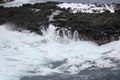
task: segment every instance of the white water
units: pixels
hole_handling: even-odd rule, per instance
[[[15,1],[4,3],[5,4],[1,4],[6,7],[18,7],[23,5],[21,4],[25,4],[30,3],[31,4],[44,2],[47,0],[13,0]]]
[[[13,7],[18,6],[16,7],[21,6],[23,5],[21,4],[25,4],[30,3],[29,0],[14,0],[14,1],[2,4],[3,6],[8,7]]]
[[[40,2],[53,1],[67,2],[76,3],[120,3],[120,0],[16,0],[12,2],[10,2],[5,4],[5,6],[9,7],[12,6],[21,6],[22,4],[31,3],[35,3],[39,2],[40,4]]]
[[[36,35],[38,34],[31,33],[24,31],[21,33],[16,31],[12,31],[8,29],[12,26],[5,25],[1,25],[0,28],[0,80],[19,80],[21,76],[30,75],[46,75],[50,74],[54,72],[63,73],[68,72],[71,74],[76,74],[82,70],[89,67],[95,65],[93,66],[104,67],[108,67],[115,66],[115,64],[112,64],[110,60],[103,60],[102,56],[103,57],[111,57],[117,59],[119,59],[120,58],[119,54],[120,54],[119,46],[120,48],[120,41],[112,42],[112,43],[101,46],[97,46],[97,45],[91,42],[81,41],[76,41],[73,39],[66,39],[68,38],[64,36],[62,39],[59,37],[55,31],[55,27],[52,25],[50,25],[48,30],[47,31],[47,32],[43,30],[44,34],[44,36]],[[51,64],[57,61],[58,62],[63,62],[62,64],[55,68],[52,68],[53,64]],[[94,64],[92,64],[87,61],[92,61],[96,63]],[[106,52],[110,52],[111,53],[103,54]],[[77,33],[74,34],[78,35]]]
[[[106,4],[99,6],[95,6],[97,5],[90,3],[92,4],[88,3],[90,4],[85,3],[87,4],[80,3],[62,3],[57,5],[58,7],[68,9],[66,8],[71,8],[71,11],[74,13],[78,12],[87,13],[102,13],[106,11],[107,10],[111,12],[112,13],[114,13],[115,9],[115,7],[112,3],[111,5]],[[1,5],[5,7],[18,7],[23,5],[24,4],[30,3],[31,4],[43,2],[50,1],[58,1],[56,0],[14,0],[14,1],[2,4],[0,4]],[[62,1],[64,2],[64,0]]]
[[[82,12],[83,13],[102,13],[106,11],[104,10],[107,10],[111,12],[112,13],[114,13],[115,9],[114,10],[114,5],[110,4],[112,5],[109,5],[105,4],[101,6],[97,6],[94,4],[90,4],[76,3],[60,3],[62,4],[58,4],[58,7],[67,9],[70,8],[73,13]],[[95,11],[96,11],[97,12],[95,12]]]

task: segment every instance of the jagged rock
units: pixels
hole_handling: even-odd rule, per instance
[[[78,31],[80,38],[80,39],[93,41],[99,44],[99,45],[110,42],[115,40],[119,40],[120,32],[120,16],[119,11],[120,13],[119,6],[120,8],[119,4],[114,4],[115,7],[117,7],[115,13],[111,13],[108,11],[103,12],[105,13],[91,13],[93,14],[87,13],[83,13],[79,12],[75,13],[71,13],[70,9],[66,9],[58,7],[57,4],[59,4],[59,2],[49,2],[45,3],[38,3],[31,5],[33,4],[25,4],[21,7],[17,7],[9,8],[0,7],[0,24],[2,24],[6,22],[9,23],[13,23],[18,26],[15,28],[18,29],[26,29],[32,31],[30,32],[35,32],[42,35],[41,29],[46,28],[47,28],[49,24],[52,24],[58,27],[58,30],[62,28],[66,29],[66,28],[72,32],[72,36],[75,31]],[[53,21],[49,21],[49,16],[50,16],[56,11],[58,11],[58,9],[60,13],[58,14],[53,17]],[[100,6],[100,5],[98,5],[96,6]]]
[[[0,3],[4,3],[14,1],[12,0],[0,0]]]

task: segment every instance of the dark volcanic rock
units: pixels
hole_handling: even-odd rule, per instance
[[[91,13],[79,13],[81,12],[76,13],[72,13],[71,14],[70,9],[62,9],[56,6],[60,2],[49,2],[45,3],[38,3],[31,5],[33,4],[25,4],[21,7],[17,7],[9,8],[0,7],[0,24],[6,23],[12,23],[16,25],[17,26],[16,29],[24,29],[29,30],[33,32],[35,32],[42,35],[41,29],[44,28],[46,29],[50,23],[60,28],[57,29],[65,28],[69,29],[72,33],[73,35],[74,31],[78,31],[80,38],[80,39],[88,41],[88,40],[93,41],[99,44],[99,45],[113,41],[118,40],[119,40],[120,32],[120,8],[119,4],[113,4],[116,6],[116,10],[114,14],[107,11],[103,13],[97,13],[99,14],[94,13],[90,14]],[[49,21],[49,16],[51,16],[54,11],[60,11],[60,14],[54,16],[53,19],[54,19],[53,21]]]
[[[117,10],[116,13],[113,14],[111,13],[106,12],[97,14],[81,13],[75,13],[75,14],[67,12],[62,12],[61,14],[54,17],[55,21],[54,20],[53,24],[60,27],[71,27],[73,31],[77,30],[82,38],[82,35],[84,38],[84,36],[88,37],[83,40],[89,40],[97,42],[98,44],[102,44],[116,40],[119,40],[120,32],[120,26],[119,22],[120,20],[120,16]]]
[[[15,0],[0,0],[0,3],[4,3],[13,1]]]
[[[56,7],[56,4],[58,4],[53,2],[53,3],[48,2],[47,4],[43,3],[37,3],[33,5],[29,4],[23,5],[23,7],[19,7],[7,8],[0,7],[0,13],[1,11],[0,16],[0,21],[3,21],[8,23],[12,23],[16,25],[18,30],[18,28],[30,30],[33,32],[35,32],[39,34],[42,34],[40,30],[41,30],[42,27],[48,27],[49,23],[49,21],[48,16],[52,14],[52,12],[56,10],[54,7]]]

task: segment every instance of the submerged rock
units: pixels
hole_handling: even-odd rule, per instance
[[[30,76],[29,78],[29,76],[21,78],[21,80],[119,80],[120,78],[120,71],[119,73],[120,70],[113,70],[106,68],[100,69],[96,68],[98,69],[93,69],[91,70],[87,69],[80,72],[82,73],[73,75],[65,74],[57,74],[57,73],[52,75],[44,76]]]

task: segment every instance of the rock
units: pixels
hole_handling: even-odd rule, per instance
[[[15,0],[0,0],[0,3],[4,3],[13,1]]]
[[[58,27],[57,30],[60,30],[61,28],[70,30],[72,33],[72,37],[74,33],[76,30],[79,34],[79,38],[83,40],[89,41],[93,41],[99,44],[100,45],[113,41],[119,40],[120,32],[120,21],[119,6],[120,8],[119,4],[115,4],[116,8],[116,9],[115,13],[111,13],[108,11],[103,12],[105,13],[91,13],[93,14],[87,13],[83,13],[79,12],[75,13],[71,13],[70,9],[62,9],[57,6],[58,3],[59,5],[59,2],[49,2],[45,3],[28,4],[24,4],[22,7],[18,7],[8,8],[0,7],[0,24],[2,24],[6,22],[9,23],[14,23],[16,26],[16,30],[19,29],[24,29],[29,30],[38,34],[42,35],[41,29],[45,28],[45,29],[50,25],[48,24],[52,24]],[[49,21],[49,16],[50,16],[56,11],[60,11],[60,13],[54,16],[52,21]],[[62,35],[62,33],[59,34]]]

